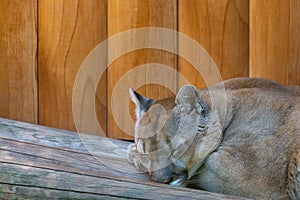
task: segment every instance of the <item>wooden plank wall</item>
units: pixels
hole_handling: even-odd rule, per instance
[[[136,28],[147,27],[159,27],[177,30],[177,7],[176,0],[130,0],[126,1],[120,0],[108,1],[108,36],[110,37],[123,31]],[[108,102],[111,102],[112,92],[118,80],[127,72],[137,66],[149,63],[160,63],[171,67],[177,70],[177,60],[176,55],[158,50],[142,49],[144,50],[137,50],[129,53],[116,60],[109,66],[108,73]],[[158,85],[154,85],[153,84],[141,88],[137,91],[152,98],[165,98],[173,94],[166,89]],[[132,139],[131,135],[124,134],[116,124],[112,115],[111,106],[108,106],[109,115],[108,118],[108,134],[110,137],[117,138]],[[139,38],[132,38],[129,42],[133,43]],[[147,75],[151,76],[149,72],[145,71],[145,80],[147,79]],[[111,49],[108,49],[108,56],[109,58]],[[174,74],[172,79],[176,79],[176,74]],[[122,44],[121,44],[116,48],[121,48]],[[125,117],[124,120],[128,120]]]
[[[102,41],[123,31],[134,28],[154,26],[178,30],[200,43],[212,57],[218,66],[223,79],[242,76],[271,78],[284,84],[300,84],[300,2],[296,0],[170,0],[163,1],[157,0],[75,0],[71,1],[53,0],[1,0],[0,6],[0,117],[3,117],[71,130],[75,129],[72,113],[72,89],[76,74],[82,62],[93,48]],[[176,69],[198,87],[205,87],[204,81],[184,58],[163,51],[146,49],[133,51],[115,60],[100,81],[95,98],[98,119],[103,129],[111,137],[126,139],[132,138],[123,133],[115,123],[111,111],[110,104],[112,92],[118,80],[131,69],[142,64],[153,63],[160,63]],[[153,98],[162,98],[172,95],[171,91],[162,86],[151,84],[137,89],[143,94]],[[145,70],[145,81],[150,77],[150,70]],[[179,85],[183,82],[174,74],[174,80]],[[94,130],[87,128],[87,132],[96,134]],[[109,58],[111,49],[107,49]],[[129,108],[134,109],[132,103]],[[135,42],[133,37],[130,42]]]
[[[40,124],[65,129],[75,130],[75,127],[72,114],[72,93],[74,81],[78,70],[83,61],[94,47],[106,38],[107,33],[106,28],[106,0],[95,0],[49,1],[39,0],[39,55],[40,59],[39,72],[39,120]],[[105,81],[98,90],[102,94],[102,98],[98,98],[100,116],[106,116],[106,109],[101,106],[102,100],[105,96],[106,92],[101,91],[106,89]],[[86,130],[91,133],[94,130]]]
[[[300,25],[300,2],[296,0],[292,0],[288,1],[284,0],[250,0],[250,70],[250,77],[261,77],[273,79],[283,84],[291,85],[296,84],[300,84]]]
[[[37,83],[38,79],[37,74],[37,2],[30,0],[1,0],[0,3],[0,117],[2,117],[29,122],[34,123],[38,123],[38,116]]]
[[[247,77],[249,68],[249,5],[249,0],[208,0],[179,0],[179,31],[187,35],[201,44],[204,49],[210,54],[217,66],[223,79],[227,79],[237,77]],[[197,74],[192,66],[187,61],[180,57],[179,62],[179,72],[189,79],[190,82],[200,88],[207,86],[200,75],[196,76],[193,74]]]

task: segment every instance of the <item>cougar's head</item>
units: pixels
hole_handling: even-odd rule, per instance
[[[216,129],[217,123],[212,123],[211,112],[209,107],[203,100],[199,91],[192,85],[185,85],[178,93],[175,98],[171,98],[159,100],[155,100],[147,98],[130,89],[130,96],[136,107],[135,141],[139,162],[148,173],[153,181],[165,183],[169,183],[173,185],[185,185],[189,179],[193,176],[205,161],[208,155],[219,145],[222,133]]]

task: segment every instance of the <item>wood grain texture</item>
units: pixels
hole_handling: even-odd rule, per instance
[[[227,79],[235,77],[248,76],[249,58],[248,60],[249,52],[249,17],[248,19],[249,0],[225,0],[221,1],[217,0],[179,0],[179,31],[185,34],[195,40],[210,54],[217,66],[223,79]],[[206,85],[202,77],[197,72],[184,58],[179,58],[179,72],[185,76],[190,82],[200,88],[205,87]],[[204,78],[208,79],[209,77]]]
[[[177,0],[171,0],[162,1],[158,0],[132,0],[128,1],[118,0],[113,0],[108,2],[108,33],[109,37],[127,30],[143,27],[162,27],[177,30]],[[157,63],[166,65],[176,69],[177,67],[177,60],[176,55],[159,50],[142,49],[130,52],[116,60],[109,66],[108,73],[108,102],[110,106],[112,100],[111,96],[115,86],[123,75],[130,70],[140,65],[150,63]],[[135,88],[142,94],[152,98],[164,98],[173,94],[167,89],[161,86],[154,84],[149,84],[140,88]],[[132,139],[133,126],[130,133],[124,133],[115,123],[111,108],[109,105],[108,124],[108,129],[109,137],[124,139]],[[138,75],[144,77],[145,83],[152,78],[153,75],[150,68],[143,70],[145,71]],[[117,44],[121,46],[115,46],[108,49],[108,58],[110,59],[111,50],[112,52],[126,44]],[[170,81],[172,80],[175,86],[177,83],[176,73],[174,73],[169,76]],[[139,79],[132,72],[131,81]],[[129,42],[134,43],[139,39],[132,37]],[[126,92],[125,94],[128,95],[128,88],[125,88]],[[120,108],[119,111],[124,113],[124,109]],[[118,100],[123,101],[125,97],[123,97]],[[124,116],[125,124],[127,119]]]
[[[106,195],[101,196],[93,194],[88,194],[80,192],[58,190],[54,189],[44,188],[38,188],[27,186],[20,186],[8,184],[1,184],[0,187],[1,192],[0,194],[1,198],[6,199],[37,199],[35,200],[42,199],[50,200],[55,199],[69,199],[76,200],[89,199],[106,200],[127,199],[125,198],[116,197],[108,196],[104,196]]]
[[[75,130],[72,109],[72,94],[73,84],[80,65],[92,49],[102,41],[123,31],[143,27],[162,27],[180,31],[200,43],[212,57],[216,63],[223,79],[241,76],[259,77],[270,78],[287,85],[300,84],[300,0],[167,0],[163,1],[159,0],[74,0],[70,1],[54,0],[0,0],[0,117],[4,117],[66,129]],[[111,137],[122,139],[133,139],[130,135],[124,134],[115,123],[111,108],[112,93],[118,81],[130,70],[142,64],[157,63],[172,67],[178,71],[199,88],[205,87],[204,80],[187,61],[173,54],[158,50],[143,49],[130,52],[113,61],[101,79],[98,85],[85,85],[88,92],[96,88],[95,104],[98,120],[103,130]],[[136,89],[144,95],[156,99],[172,96],[172,92],[168,88],[154,84],[148,84]],[[84,132],[97,135],[95,127],[88,116],[83,116]],[[150,82],[151,78],[157,75],[148,67],[141,75],[145,82]],[[183,82],[175,73],[171,73],[168,77],[177,87],[181,87]],[[126,44],[119,44],[108,50],[108,58],[101,58],[107,60],[112,51],[122,47]],[[131,117],[134,121],[133,111],[134,106],[130,103]],[[128,80],[133,82],[137,79],[133,74]],[[128,89],[126,85],[126,94],[118,101],[124,101]],[[133,37],[129,42],[134,43],[138,39]],[[116,107],[121,112],[128,108]],[[130,125],[132,131],[128,134],[133,134],[133,126]],[[127,119],[123,117],[125,125]]]
[[[297,84],[295,85],[300,85],[300,34],[300,1],[296,0],[290,0],[290,25],[291,23],[290,32],[290,61],[290,66],[288,72],[288,83],[286,84],[292,85]]]
[[[150,182],[149,178],[146,174],[136,171],[135,167],[126,161],[126,155],[120,157],[115,155],[110,149],[101,149],[101,144],[94,142],[108,139],[95,136],[87,135],[83,136],[93,144],[95,149],[99,149],[92,154],[79,146],[77,143],[69,143],[65,141],[80,141],[79,135],[75,132],[66,131],[7,120],[0,118],[0,198],[33,199],[139,199],[220,199],[242,199],[237,197],[180,187],[175,187],[164,184]],[[120,148],[125,149],[129,143],[115,140],[110,140],[120,145]],[[23,137],[22,132],[24,132],[32,137]],[[109,161],[109,165],[105,165],[105,160]],[[11,133],[15,134],[13,139]]]
[[[30,0],[2,0],[0,3],[0,116],[13,119],[29,122],[38,123],[37,79],[37,2]]]
[[[250,0],[250,36],[251,34],[250,43],[250,77],[261,77],[273,79],[283,84],[289,85],[294,84],[300,84],[299,72],[300,68],[299,60],[300,56],[299,50],[300,46],[299,32],[300,28],[299,21],[299,1],[290,0],[286,1],[282,0],[278,1],[272,0],[261,1],[257,0]]]
[[[50,1],[39,0],[39,36],[40,40],[39,45],[40,67],[39,65],[40,77],[40,96],[39,100],[40,104],[40,109],[39,113],[40,119],[40,124],[66,129],[75,130],[72,112],[72,90],[77,71],[85,58],[94,47],[102,41],[106,39],[106,0],[85,0],[63,1],[60,0]],[[101,116],[102,125],[105,126],[106,110],[106,81],[102,81],[98,88],[98,95],[96,95],[98,112],[98,116]],[[95,134],[94,126],[89,124],[89,120],[87,117],[85,132]],[[86,86],[96,88],[98,85],[92,86]]]
[[[8,183],[11,189],[9,191],[6,187],[5,190],[0,192],[0,196],[3,197],[8,194],[22,195],[28,198],[46,198],[51,199],[55,198],[90,199],[93,197],[97,199],[117,198],[132,199],[164,199],[168,200],[179,199],[197,199],[204,200],[210,198],[218,200],[227,199],[243,199],[236,197],[231,197],[227,195],[217,194],[202,191],[192,190],[176,189],[158,184],[149,185],[147,184],[122,181],[115,179],[102,178],[101,176],[93,176],[89,175],[72,173],[63,171],[58,171],[42,168],[10,163],[0,163],[0,183]],[[19,188],[23,188],[20,192]]]

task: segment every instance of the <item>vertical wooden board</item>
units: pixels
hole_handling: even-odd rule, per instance
[[[289,62],[290,44],[289,37],[290,39],[290,1],[284,0],[250,0],[250,71],[250,77],[260,77],[273,79],[284,84],[288,84],[288,73],[290,66]]]
[[[38,106],[37,95],[37,13],[37,1],[33,0],[1,0],[0,3],[0,103],[0,117],[2,117],[34,123],[37,123],[37,110]]]
[[[119,0],[113,0],[108,2],[108,36],[110,37],[127,30],[143,27],[162,27],[177,30],[177,0],[167,0],[163,1],[157,0],[131,0],[127,1]],[[108,69],[108,116],[108,133],[110,137],[121,139],[132,139],[132,135],[134,131],[134,127],[125,120],[129,120],[125,116],[120,120],[124,120],[123,124],[125,124],[131,129],[130,133],[124,133],[116,123],[112,111],[111,105],[112,99],[112,94],[116,85],[126,72],[140,65],[150,63],[157,63],[166,65],[176,69],[177,65],[177,60],[176,55],[159,50],[142,49],[128,53],[113,62]],[[154,84],[149,84],[138,89],[138,92],[155,99],[167,97],[172,95],[172,92],[165,87]],[[150,68],[146,68],[144,72],[138,75],[141,76],[145,79],[145,83],[151,79],[153,75]],[[121,46],[108,47],[108,57],[110,60],[110,52],[115,50],[117,48],[122,48],[122,44],[118,44]],[[177,77],[175,72],[168,77],[173,81],[174,85],[177,85]],[[125,108],[116,108],[120,112],[126,112],[127,107]],[[134,43],[137,38],[131,38],[129,42]],[[133,75],[129,79],[133,80],[138,78]],[[118,99],[118,101],[123,101],[127,98],[125,97]],[[128,91],[128,87],[124,89]],[[129,108],[133,108],[132,104]],[[127,92],[126,95],[130,95]]]
[[[106,27],[106,0],[79,0],[67,1],[57,0],[53,1],[47,0],[39,0],[39,36],[40,40],[39,45],[40,67],[39,71],[40,73],[40,112],[39,119],[41,124],[54,127],[73,130],[75,129],[72,112],[72,93],[74,81],[78,70],[83,61],[94,47],[102,41],[106,39],[107,32]],[[102,116],[106,116],[106,110],[105,106],[106,98],[106,82],[102,81],[102,85],[98,85],[97,94],[95,98],[97,99],[99,111],[98,115]],[[85,132],[95,134],[95,124],[88,124],[89,121],[88,116],[85,120],[86,124]],[[106,121],[106,117],[102,117],[102,121]]]
[[[227,79],[235,77],[248,76],[249,64],[249,16],[248,12],[249,6],[249,0],[226,0],[222,1],[216,0],[179,0],[179,31],[185,34],[198,42],[211,56],[218,68],[223,79]],[[183,75],[193,84],[200,88],[206,86],[204,79],[209,79],[209,77],[201,77],[194,68],[183,58],[179,58],[179,72]]]
[[[298,0],[290,0],[290,46],[290,64],[288,68],[288,80],[287,84],[292,85],[296,84],[300,86],[300,1]]]

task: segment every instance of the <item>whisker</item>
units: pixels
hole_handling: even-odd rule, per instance
[[[203,172],[204,170],[205,169],[201,169],[195,173],[194,176]]]

